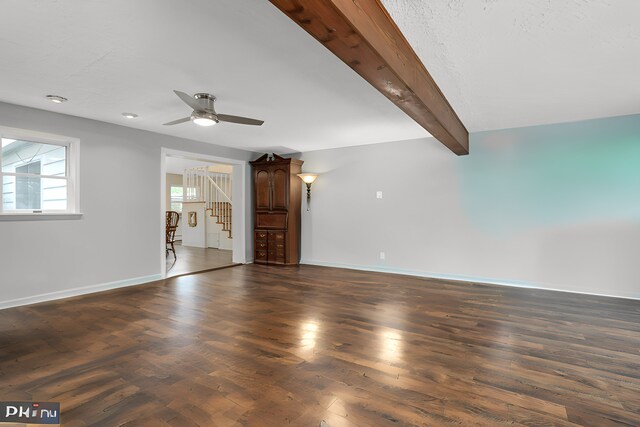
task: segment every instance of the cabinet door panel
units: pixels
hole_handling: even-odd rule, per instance
[[[287,168],[274,168],[272,175],[272,183],[273,189],[271,210],[286,210],[288,207],[289,176]]]
[[[282,229],[286,228],[287,216],[287,212],[277,212],[275,213],[256,213],[256,219],[255,226],[264,229]]]
[[[258,170],[256,173],[255,192],[256,190],[256,209],[270,210],[270,187],[269,172],[266,170]]]

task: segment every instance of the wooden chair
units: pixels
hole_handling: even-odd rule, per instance
[[[174,253],[174,259],[178,259],[177,258],[174,245],[175,241],[175,236],[178,225],[179,217],[179,213],[174,211],[166,211],[166,254],[168,255],[170,251]]]

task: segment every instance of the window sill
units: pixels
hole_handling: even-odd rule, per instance
[[[28,221],[51,220],[74,220],[81,219],[83,215],[82,213],[14,213],[4,213],[0,215],[0,221]]]

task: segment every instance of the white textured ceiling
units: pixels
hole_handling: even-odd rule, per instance
[[[0,101],[24,105],[219,144],[258,151],[291,152],[417,138],[429,135],[424,130],[266,0],[3,0],[0,4]],[[640,0],[382,0],[470,131],[504,128],[640,113]],[[172,92],[173,88],[191,93],[204,91],[216,94],[218,112],[266,120],[262,127],[223,124],[203,129],[190,123],[165,128],[162,123],[188,115],[190,111]],[[65,95],[70,101],[58,106],[44,100],[45,94]],[[140,114],[136,121],[122,118],[122,111]]]
[[[0,101],[29,106],[212,143],[259,151],[289,152],[423,137],[429,134],[266,0],[3,0],[0,5]],[[222,113],[245,116],[265,120],[263,127],[220,124],[211,128],[202,128],[190,123],[165,128],[162,123],[190,115],[190,110],[172,93],[173,88],[190,93],[209,92],[218,96],[217,110]],[[48,94],[66,96],[70,102],[56,106],[43,98]],[[126,120],[121,112],[132,112],[141,116],[135,120]]]
[[[640,113],[640,0],[381,0],[468,129],[475,131],[571,121],[611,116]]]

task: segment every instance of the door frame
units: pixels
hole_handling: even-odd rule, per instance
[[[247,198],[246,189],[246,181],[247,161],[240,160],[178,150],[163,147],[161,148],[160,187],[160,214],[161,218],[160,225],[160,263],[161,269],[160,274],[166,279],[166,244],[165,240],[166,222],[165,216],[166,206],[166,157],[175,157],[198,161],[227,164],[233,167],[232,177],[233,187],[233,207],[232,218],[233,224],[239,224],[233,227],[233,249],[232,262],[237,263],[246,264],[246,202]]]

